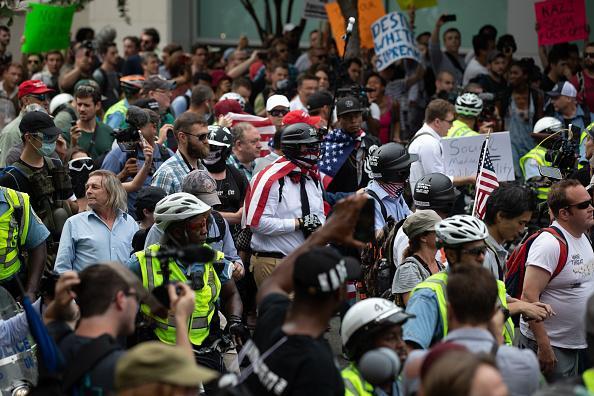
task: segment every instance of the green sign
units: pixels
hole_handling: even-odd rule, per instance
[[[37,53],[46,52],[52,50],[59,50],[68,48],[70,44],[70,31],[76,6],[63,7],[34,3],[29,4],[31,10],[26,14],[24,34],[25,41],[21,48],[21,53]]]

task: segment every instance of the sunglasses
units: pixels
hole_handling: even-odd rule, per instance
[[[186,135],[192,136],[197,138],[201,141],[207,141],[209,133],[208,133],[197,135],[192,134],[184,131],[179,131],[182,133]]]
[[[276,117],[281,117],[285,116],[288,112],[287,110],[271,110],[270,113],[271,116]]]
[[[26,96],[28,96],[32,97],[40,101],[45,101],[47,99],[47,95],[43,94],[30,94]]]
[[[570,207],[575,207],[579,209],[585,209],[589,208],[592,203],[592,202],[590,199],[576,204],[571,204],[566,207],[566,209]]]
[[[584,52],[584,58],[589,58],[594,59],[594,53],[590,52],[586,52],[585,54]]]
[[[92,171],[94,166],[92,158],[88,157],[83,157],[81,158],[73,159],[68,162],[69,168],[71,170],[79,172],[85,169]]]
[[[450,125],[452,125],[455,120],[455,118],[450,119],[452,120],[440,119],[440,120],[449,124]]]
[[[478,246],[478,247],[467,249],[462,249],[461,251],[462,253],[474,256],[484,255],[485,254],[487,250],[487,246]]]

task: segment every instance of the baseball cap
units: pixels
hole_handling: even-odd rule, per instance
[[[268,98],[268,99],[266,103],[266,111],[269,112],[275,108],[276,107],[280,106],[288,108],[291,106],[287,97],[283,95],[273,95]]]
[[[403,224],[403,230],[410,240],[411,239],[425,232],[430,231],[434,231],[437,224],[442,220],[440,216],[433,210],[418,210],[408,217],[406,219]]]
[[[152,110],[156,112],[159,112],[159,104],[155,99],[151,98],[141,98],[131,104],[140,108]]]
[[[168,80],[163,77],[159,75],[152,75],[147,79],[146,79],[143,85],[143,89],[146,91],[150,91],[160,89],[167,90],[171,90],[175,88],[176,84],[174,80]]]
[[[230,113],[230,112],[238,114],[246,114],[242,109],[240,103],[235,100],[230,99],[226,99],[215,104],[214,108],[214,112],[216,117]]]
[[[19,129],[21,134],[30,133],[35,133],[40,132],[47,136],[57,136],[61,133],[60,129],[56,127],[53,120],[47,113],[39,111],[33,111],[25,114],[21,120],[19,125]]]
[[[356,98],[351,96],[347,96],[342,98],[338,100],[336,105],[337,113],[337,117],[348,113],[357,112],[363,112],[359,102]]]
[[[26,80],[19,85],[18,90],[18,98],[29,95],[43,94],[48,93],[54,91],[52,89],[48,88],[44,82],[40,80]]]
[[[191,193],[206,204],[212,207],[212,206],[222,204],[218,196],[216,181],[211,177],[209,173],[203,170],[193,170],[187,175],[185,177],[182,184],[182,190]]]
[[[160,187],[152,186],[144,186],[138,193],[136,199],[136,208],[145,208],[154,210],[155,207],[158,202],[167,195],[166,191]]]
[[[570,82],[566,81],[564,82],[560,82],[555,85],[552,91],[547,92],[547,96],[548,95],[552,97],[557,97],[562,95],[574,98],[577,96],[577,90]]]
[[[338,289],[348,280],[357,280],[361,275],[360,261],[353,257],[342,256],[338,251],[331,247],[314,247],[311,250],[300,255],[296,260],[293,273],[293,279],[295,286],[300,288],[312,295],[331,292]]]
[[[215,70],[211,72],[212,79],[211,86],[213,90],[216,90],[221,81],[226,80],[232,81],[232,78],[228,75],[226,74],[224,70]]]
[[[300,123],[305,123],[311,126],[315,126],[320,122],[321,117],[317,116],[310,116],[306,111],[300,110],[293,110],[288,113],[283,117],[282,121],[282,125],[287,126],[285,125],[290,125]]]
[[[308,111],[319,109],[326,105],[331,105],[333,100],[332,96],[329,92],[325,91],[316,91],[308,98],[307,103],[307,107]]]
[[[137,345],[125,353],[117,362],[115,373],[115,388],[119,391],[127,388],[131,388],[150,383],[161,383],[186,387],[197,387],[218,377],[218,373],[213,370],[197,365],[191,355],[178,346],[168,345],[158,341],[149,341]]]

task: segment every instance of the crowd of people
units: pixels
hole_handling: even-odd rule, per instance
[[[32,394],[211,395],[498,395],[594,394],[594,254],[590,234],[594,222],[592,162],[594,148],[594,43],[557,45],[539,48],[541,68],[531,59],[515,59],[515,38],[485,24],[472,39],[472,52],[460,53],[461,33],[441,15],[432,32],[416,33],[422,60],[405,59],[377,71],[373,51],[361,51],[360,56],[341,58],[328,31],[313,30],[306,51],[298,46],[306,22],[290,25],[258,50],[243,36],[235,47],[217,48],[198,43],[187,49],[174,42],[161,46],[159,32],[152,27],[122,39],[122,57],[113,30],[78,29],[70,49],[23,55],[20,62],[7,51],[11,30],[0,25],[0,191],[0,251],[4,260],[0,285],[18,301],[31,300],[62,356],[57,367],[49,367],[38,348],[38,378],[29,379]],[[491,190],[482,216],[471,216],[476,177],[447,175],[441,140],[509,130],[516,179]],[[21,314],[0,322],[3,345],[13,345],[29,336],[26,318]],[[563,180],[553,181],[543,167],[559,168]],[[341,345],[328,344],[334,336]]]

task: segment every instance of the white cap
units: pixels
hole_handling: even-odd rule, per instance
[[[266,103],[266,111],[269,112],[275,108],[276,107],[280,106],[288,108],[291,106],[287,97],[283,95],[273,95],[268,98],[268,99]]]

